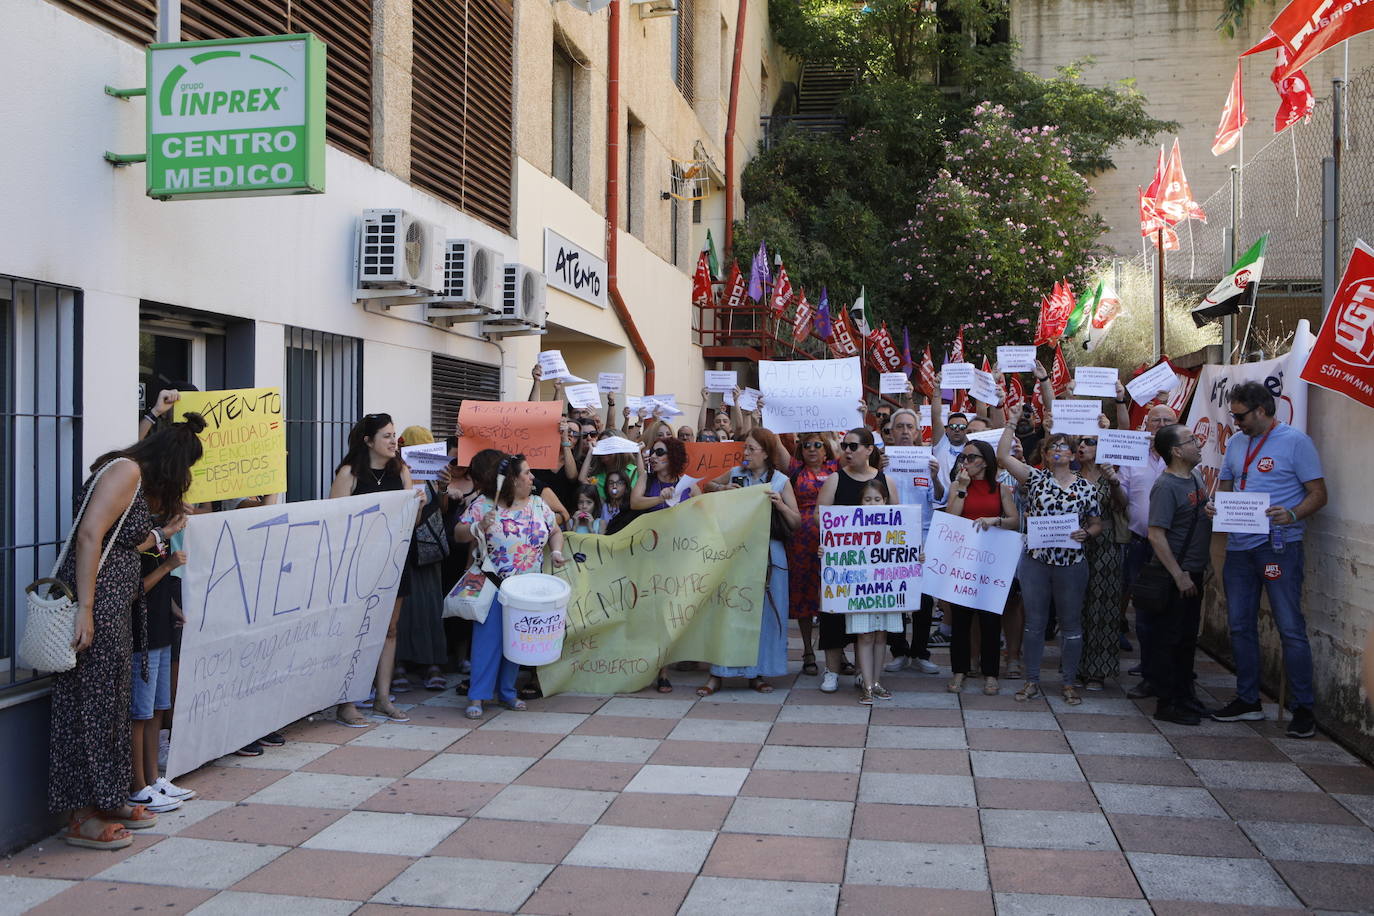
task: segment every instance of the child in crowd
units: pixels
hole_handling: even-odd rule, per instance
[[[600,512],[601,532],[605,532],[610,523],[622,512],[628,512],[630,508],[630,484],[626,475],[620,471],[612,471],[607,474],[605,482],[605,499]]]
[[[595,485],[581,485],[577,492],[576,511],[565,524],[565,531],[583,534],[601,534],[604,529],[602,500]]]
[[[875,478],[865,483],[861,491],[861,505],[887,505],[887,492],[880,478]]]

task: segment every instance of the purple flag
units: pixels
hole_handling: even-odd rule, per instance
[[[947,389],[941,388],[940,393],[941,400],[953,403],[957,395],[957,391],[953,389]],[[950,361],[949,353],[946,351],[944,355],[942,365]],[[942,376],[942,367],[937,367],[937,378]]]
[[[762,303],[765,295],[765,288],[770,279],[765,245],[762,241],[752,263],[748,291],[748,297],[758,303]]]
[[[814,327],[817,334],[822,340],[829,341],[832,335],[832,327],[828,301],[828,294],[826,289],[823,285],[821,296],[814,320]]]
[[[903,329],[903,342],[901,370],[909,380],[912,376],[914,368],[911,355],[908,330],[905,326]]]

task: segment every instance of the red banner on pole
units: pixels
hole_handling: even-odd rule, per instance
[[[1344,395],[1368,407],[1374,407],[1374,251],[1359,245],[1353,251],[1310,355],[1300,377],[1312,384]]]

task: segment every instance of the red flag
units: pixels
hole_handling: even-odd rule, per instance
[[[1280,76],[1285,69],[1287,55],[1285,47],[1279,47],[1276,52],[1276,65],[1271,74],[1271,79],[1281,99],[1280,104],[1275,116],[1275,132],[1279,133],[1301,120],[1309,120],[1315,106],[1315,97],[1309,81],[1301,69],[1294,71],[1287,77]]]
[[[1271,31],[1267,31],[1264,38],[1258,43],[1242,53],[1238,56],[1242,57],[1279,47],[1283,44],[1275,34]]]
[[[1050,342],[1049,332],[1050,326],[1050,305],[1048,297],[1042,295],[1039,310],[1039,314],[1035,336],[1033,342],[1035,346],[1040,346]]]
[[[1039,321],[1034,342],[1036,346],[1052,343],[1060,339],[1066,329],[1069,318],[1076,304],[1070,287],[1066,282],[1056,281],[1052,292],[1049,297],[1042,297]]]
[[[1374,28],[1374,4],[1359,2],[1341,3],[1337,0],[1292,0],[1275,18],[1269,28],[1290,52],[1290,60],[1281,77],[1290,76],[1319,54],[1352,36]]]
[[[1042,386],[1038,383],[1033,386],[1031,400],[1031,404],[1032,414],[1035,421],[1043,424],[1044,406],[1042,392]]]
[[[1374,251],[1358,244],[1352,253],[1322,325],[1314,347],[1301,373],[1302,378],[1313,384],[1347,396],[1367,406],[1374,407]]]
[[[793,293],[793,289],[784,266],[780,264],[778,274],[773,286],[773,291],[769,301],[770,310],[774,319],[780,319]]]
[[[1242,83],[1242,68],[1238,60],[1231,88],[1224,107],[1219,125],[1216,132],[1212,151],[1215,156],[1219,156],[1233,148],[1241,136],[1241,131],[1248,119],[1245,113]]]
[[[804,288],[799,294],[794,321],[793,333],[794,341],[799,342],[803,340],[810,331],[814,309],[806,298]]]
[[[708,254],[704,249],[700,254],[695,272],[693,276],[692,295],[693,305],[699,307],[714,307],[714,300],[708,263]]]
[[[952,344],[950,361],[956,363],[961,363],[965,361],[964,356],[964,339],[963,328],[961,324],[958,330],[954,344]]]
[[[950,409],[952,413],[962,413],[966,411],[968,400],[967,389],[956,389]]]
[[[833,352],[838,359],[858,355],[859,349],[855,332],[846,310],[840,308],[833,319],[833,331],[830,343]]]
[[[919,369],[918,386],[924,395],[931,398],[935,397],[938,387],[937,377],[929,345],[926,345]]]
[[[878,373],[890,373],[900,371],[902,364],[902,357],[887,327],[883,324],[872,332],[867,339],[870,363]]]
[[[1165,169],[1164,176],[1156,206],[1160,214],[1168,225],[1174,225],[1186,219],[1197,219],[1206,223],[1206,214],[1192,197],[1190,188],[1183,170],[1179,140],[1176,137]]]
[[[1155,213],[1158,209],[1158,202],[1163,188],[1165,167],[1166,166],[1163,147],[1161,145],[1157,159],[1157,167],[1151,182],[1145,190],[1143,195],[1146,203]]]
[[[1019,375],[1012,375],[1010,382],[1007,388],[1004,410],[1009,413],[1016,406],[1023,405],[1025,400],[1024,391]]]
[[[737,263],[732,262],[728,276],[724,286],[723,295],[723,305],[728,308],[740,307],[744,305],[747,292],[747,282],[740,270]]]
[[[1060,345],[1056,343],[1052,371],[1051,384],[1054,395],[1061,398],[1068,393],[1071,375]]]

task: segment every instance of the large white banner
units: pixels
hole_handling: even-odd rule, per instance
[[[371,687],[412,534],[419,497],[415,491],[398,491],[191,516],[185,529],[184,630],[167,777],[174,778],[302,717],[340,702],[365,700]]]
[[[923,586],[927,594],[961,606],[1002,613],[1022,552],[1022,538],[1019,533],[996,528],[981,531],[970,520],[944,512],[935,512],[926,538]]]
[[[759,361],[759,387],[764,398],[763,425],[775,433],[849,430],[862,424],[861,400],[863,396],[860,361],[858,357],[827,360]]]
[[[1206,365],[1202,369],[1186,424],[1194,433],[1202,447],[1200,470],[1210,490],[1215,491],[1228,440],[1237,431],[1230,415],[1229,390],[1237,384],[1249,381],[1261,381],[1275,397],[1277,419],[1306,433],[1308,384],[1299,377],[1315,342],[1308,321],[1298,322],[1291,351],[1283,356],[1260,362],[1229,365]]]

